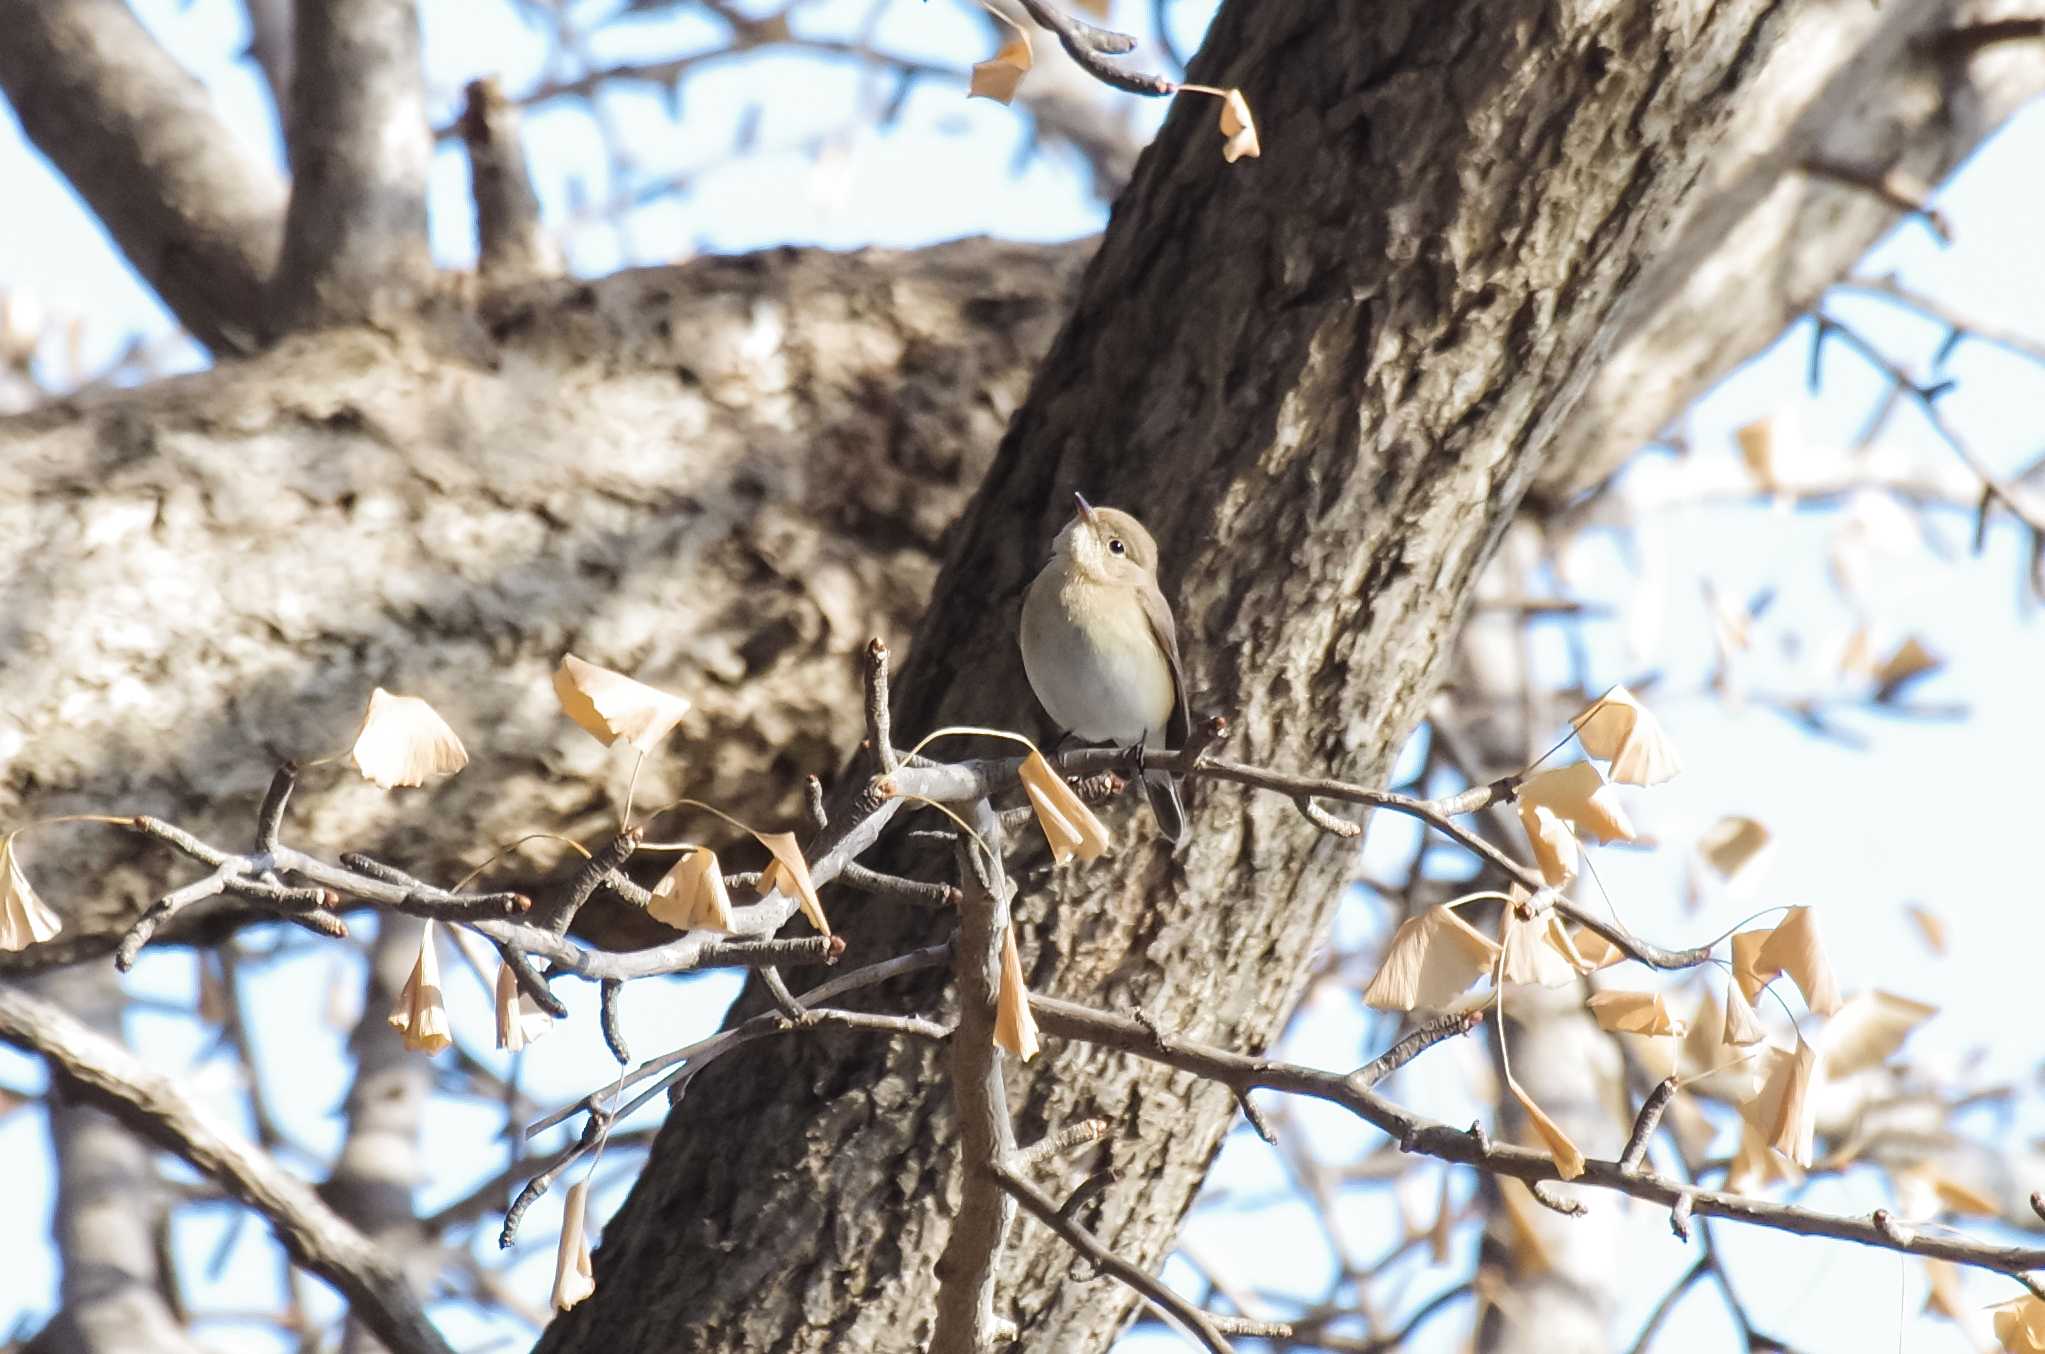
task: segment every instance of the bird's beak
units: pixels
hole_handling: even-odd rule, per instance
[[[1079,515],[1091,525],[1094,523],[1094,510],[1082,494],[1075,492],[1074,496],[1078,507]]]

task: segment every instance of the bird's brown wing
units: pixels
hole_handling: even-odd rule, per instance
[[[1174,750],[1184,747],[1190,739],[1191,721],[1175,624],[1168,605],[1159,589],[1155,585],[1137,590],[1141,605],[1154,637],[1168,657],[1174,687],[1175,703],[1167,731],[1170,745]]]

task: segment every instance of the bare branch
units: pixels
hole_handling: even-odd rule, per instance
[[[480,271],[491,283],[510,283],[559,274],[562,265],[551,238],[541,229],[539,207],[527,168],[516,107],[507,101],[494,77],[473,81],[465,88],[466,102],[459,127],[470,159],[473,199],[478,233]]]
[[[352,1314],[399,1354],[449,1354],[449,1349],[420,1307],[401,1272],[378,1247],[327,1206],[313,1189],[252,1145],[221,1133],[183,1097],[171,1078],[152,1071],[120,1045],[53,1006],[13,986],[0,986],[0,1039],[43,1058],[55,1074],[139,1134],[176,1155],[263,1216],[296,1262],[331,1282],[350,1304]]]
[[[273,294],[276,326],[280,332],[371,319],[406,307],[430,285],[433,270],[427,239],[426,182],[431,143],[425,109],[418,20],[413,0],[303,0],[298,4],[289,140],[293,183]]]
[[[276,258],[285,205],[285,185],[269,168],[241,150],[233,133],[214,116],[205,88],[162,50],[123,0],[0,0],[0,86],[28,136],[90,205],[133,266],[196,339],[216,353],[251,352],[263,327],[265,287]]]

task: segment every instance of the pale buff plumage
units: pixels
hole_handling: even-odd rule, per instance
[[[1052,559],[1028,589],[1023,606],[1020,639],[1026,674],[1039,701],[1055,723],[1084,741],[1153,748],[1182,745],[1191,731],[1174,623],[1157,581],[1157,549],[1151,536],[1132,516],[1113,509],[1094,509],[1080,498],[1080,511],[1054,540]],[[1146,773],[1144,787],[1162,832],[1175,843],[1183,839],[1185,827],[1175,779],[1163,773]]]

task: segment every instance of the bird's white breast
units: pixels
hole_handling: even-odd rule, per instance
[[[1059,726],[1090,742],[1161,745],[1176,698],[1170,667],[1135,596],[1128,590],[1098,583],[1070,570],[1062,580],[1056,562],[1033,583],[1025,599],[1022,620],[1026,674],[1041,704]]]

